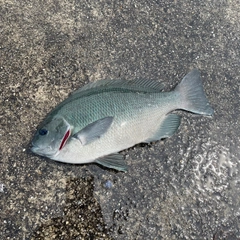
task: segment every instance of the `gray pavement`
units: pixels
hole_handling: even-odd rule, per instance
[[[0,5],[0,203],[0,239],[160,239],[234,239],[240,239],[240,165],[239,161],[240,153],[239,97],[240,87],[240,1],[209,0],[203,1],[176,0],[172,1],[145,1],[141,0],[123,1],[73,1],[1,0]],[[127,173],[123,173],[105,169],[93,164],[85,165],[72,165],[55,162],[32,154],[29,150],[31,139],[37,126],[47,113],[71,92],[81,86],[91,81],[120,78],[127,79],[145,78],[164,82],[166,91],[172,89],[192,68],[198,68],[201,72],[206,93],[215,111],[213,118],[177,111],[182,117],[182,123],[177,133],[171,138],[148,145],[141,144],[124,152],[129,169]]]

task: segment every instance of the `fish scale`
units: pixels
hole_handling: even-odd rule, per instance
[[[130,118],[134,115],[141,109],[143,109],[150,105],[157,106],[162,94],[153,94],[151,95],[148,93],[134,95],[131,93],[118,93],[114,91],[114,92],[103,93],[92,97],[88,97],[84,99],[81,99],[81,105],[75,103],[75,101],[68,105],[63,107],[58,113],[58,114],[63,116],[71,125],[78,125],[78,127],[82,128],[87,125],[91,121],[95,121],[101,118],[109,116],[116,116],[116,121],[125,121],[125,118]],[[84,114],[87,112],[89,114]]]

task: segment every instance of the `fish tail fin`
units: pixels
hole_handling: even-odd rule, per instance
[[[181,106],[180,108],[194,113],[206,115],[211,115],[213,114],[213,110],[208,101],[204,92],[204,91],[201,79],[200,72],[196,69],[194,69],[184,77],[182,81],[180,83],[175,89],[175,91],[179,92],[181,97],[180,103],[181,101]]]

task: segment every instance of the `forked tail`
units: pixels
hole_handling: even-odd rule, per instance
[[[204,91],[200,75],[200,72],[196,69],[194,69],[184,77],[182,81],[180,83],[174,90],[179,92],[181,97],[181,106],[180,108],[194,113],[206,115],[211,115],[213,114],[213,110],[208,101],[204,92]]]

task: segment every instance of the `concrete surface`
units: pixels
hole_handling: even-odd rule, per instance
[[[240,77],[240,4],[238,0],[227,1],[221,0],[191,1],[187,0],[161,1],[149,1],[137,0],[115,1],[73,0],[68,1],[0,0],[0,170],[0,239],[215,239],[240,239],[240,176],[239,150],[240,142],[239,107]],[[120,78],[129,79],[144,78],[164,81],[167,90],[171,89],[194,67],[201,70],[205,90],[215,111],[214,117],[205,117],[179,111],[183,118],[178,132],[171,138],[148,145],[140,145],[125,151],[129,172],[122,173],[102,168],[94,164],[77,166],[58,163],[32,154],[29,150],[31,138],[38,124],[51,109],[71,92],[91,80]]]

